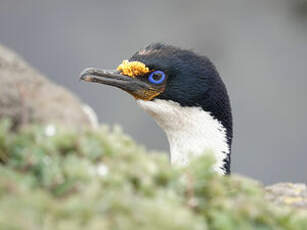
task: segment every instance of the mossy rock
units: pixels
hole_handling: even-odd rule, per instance
[[[11,230],[57,229],[61,230],[96,229],[152,230],[161,229],[169,230],[200,229],[232,230],[245,229],[306,229],[307,219],[304,212],[275,205],[266,201],[264,189],[255,181],[237,176],[219,176],[212,171],[213,159],[209,154],[198,159],[185,168],[171,168],[165,154],[148,153],[144,148],[138,145],[130,138],[123,134],[119,128],[102,127],[96,130],[81,130],[66,129],[50,125],[25,127],[17,133],[10,132],[10,122],[5,120],[0,123],[0,196],[0,229]]]
[[[303,209],[307,210],[307,186],[304,184],[299,183],[295,184],[291,183],[280,183],[269,186],[266,187],[266,199],[279,205],[282,205],[291,206],[298,209]]]

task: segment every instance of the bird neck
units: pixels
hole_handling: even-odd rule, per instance
[[[230,165],[225,165],[225,162],[229,162],[230,147],[227,138],[226,130],[222,123],[213,117],[209,112],[205,111],[200,107],[183,107],[178,103],[171,101],[156,99],[152,101],[137,100],[138,104],[155,119],[158,124],[165,132],[168,138],[170,149],[170,153],[171,163],[175,165],[184,166],[188,164],[194,157],[211,152],[213,152],[216,158],[216,162],[214,166],[215,171],[221,174],[227,174]]]

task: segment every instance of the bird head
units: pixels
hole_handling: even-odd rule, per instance
[[[223,167],[225,172],[229,172],[230,156],[230,149],[232,137],[232,121],[230,104],[226,89],[223,82],[214,66],[207,57],[198,55],[192,51],[181,49],[173,46],[156,43],[148,46],[135,53],[129,60],[125,60],[118,66],[116,70],[104,70],[93,68],[87,68],[81,74],[81,79],[85,81],[99,83],[116,87],[122,89],[130,94],[137,100],[138,104],[153,116],[158,123],[166,132],[169,139],[172,154],[172,142],[178,143],[178,138],[175,132],[184,137],[188,133],[193,133],[194,128],[197,128],[195,122],[200,122],[199,126],[209,131],[211,129],[203,125],[206,121],[204,116],[196,121],[198,112],[205,112],[221,126],[215,128],[224,130],[225,138],[229,151],[222,160],[224,162],[218,167]],[[193,135],[189,135],[185,139],[193,141]],[[178,152],[179,146],[173,146],[173,150]],[[205,132],[199,134],[205,136]],[[177,157],[179,162],[181,157]]]

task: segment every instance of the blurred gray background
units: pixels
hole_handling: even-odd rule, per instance
[[[152,42],[160,41],[190,49],[208,56],[216,65],[227,86],[231,98],[234,117],[234,138],[232,162],[232,171],[261,180],[265,184],[281,181],[306,182],[307,176],[307,137],[306,126],[307,108],[306,104],[307,92],[307,5],[305,0],[231,0],[167,1],[163,0],[147,1],[60,0],[45,1],[39,0],[0,0],[0,42],[22,55],[27,61],[54,81],[70,89],[84,101],[93,107],[102,123],[118,124],[139,143],[151,149],[168,151],[168,144],[164,134],[149,116],[138,107],[132,98],[119,90],[101,85],[85,84],[78,81],[78,75],[83,68],[93,66],[104,68],[114,68],[140,48]]]

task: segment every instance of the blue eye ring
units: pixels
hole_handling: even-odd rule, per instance
[[[151,73],[150,74],[148,78],[149,82],[153,83],[154,84],[160,84],[165,80],[166,76],[164,72],[159,70],[158,70],[156,71],[155,71]],[[153,78],[157,75],[160,75],[160,78],[158,79]]]

